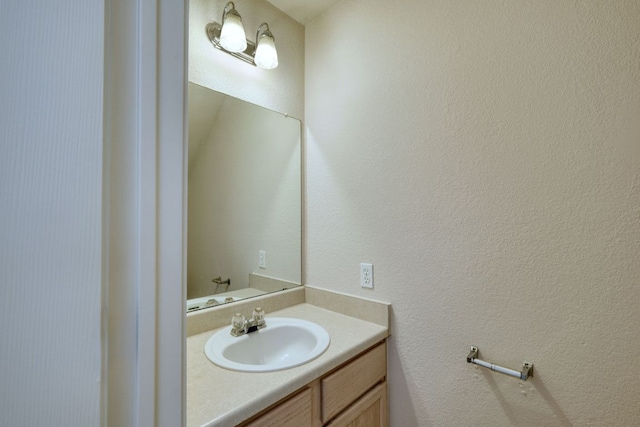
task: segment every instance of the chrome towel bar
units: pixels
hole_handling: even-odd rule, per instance
[[[477,358],[478,354],[478,347],[474,346],[471,346],[471,349],[467,357],[467,362],[475,364],[483,367],[488,368],[493,371],[497,372],[527,381],[528,377],[533,375],[533,364],[525,361],[523,364],[522,371],[518,371],[490,363]]]

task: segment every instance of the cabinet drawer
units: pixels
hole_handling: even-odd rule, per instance
[[[322,394],[322,422],[326,422],[332,418],[385,378],[386,374],[386,344],[382,343],[376,347],[321,380]]]
[[[278,404],[271,409],[254,419],[243,425],[245,427],[264,427],[268,426],[279,427],[291,427],[312,426],[312,394],[310,388],[305,388],[304,390],[292,397]]]

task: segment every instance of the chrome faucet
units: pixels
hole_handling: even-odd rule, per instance
[[[247,319],[240,313],[235,314],[232,318],[232,327],[230,332],[232,336],[238,337],[239,336],[251,333],[259,329],[266,327],[265,314],[262,308],[257,307],[254,310],[251,318]]]

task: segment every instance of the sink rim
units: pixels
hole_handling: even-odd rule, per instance
[[[314,322],[295,318],[266,317],[267,327],[249,334],[238,337],[234,337],[230,334],[231,326],[226,327],[213,334],[207,341],[204,348],[206,357],[217,366],[229,370],[243,372],[273,372],[293,368],[310,362],[322,355],[330,345],[330,337],[326,329]],[[316,340],[315,346],[309,351],[295,357],[291,357],[284,361],[274,362],[267,364],[249,364],[237,362],[224,357],[225,350],[233,345],[238,345],[245,341],[257,338],[260,335],[268,335],[278,328],[287,326],[297,327],[311,334]]]

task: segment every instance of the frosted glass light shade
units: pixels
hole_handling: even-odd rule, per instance
[[[278,57],[276,48],[274,38],[268,35],[263,35],[257,42],[256,52],[254,60],[256,65],[261,68],[266,69],[272,69],[278,67]]]
[[[242,24],[242,20],[239,14],[230,11],[225,17],[222,27],[220,37],[220,43],[224,49],[230,52],[243,52],[247,47],[245,32]]]

